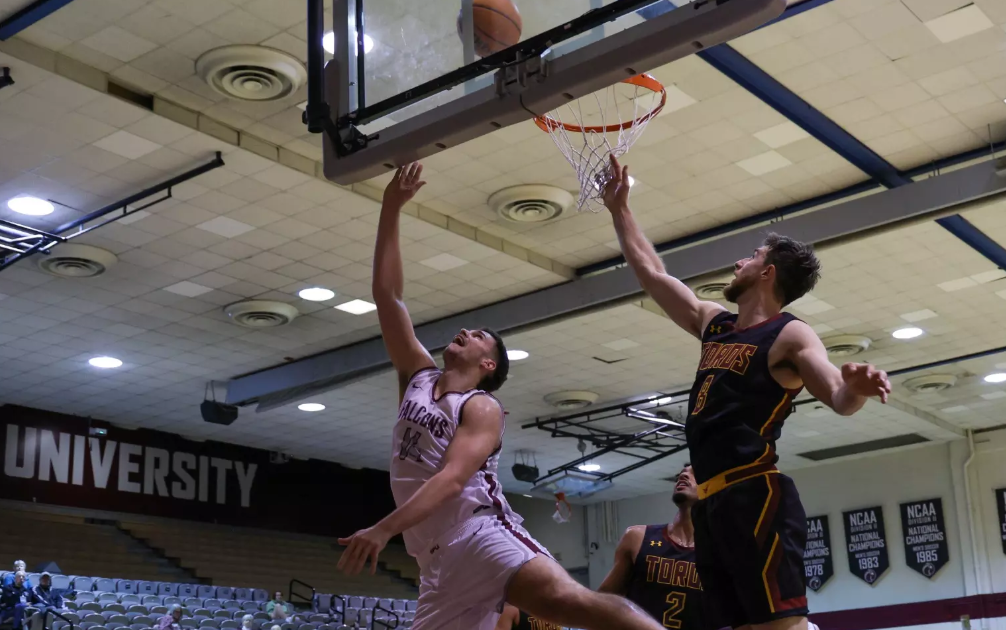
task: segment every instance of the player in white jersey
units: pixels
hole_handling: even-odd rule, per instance
[[[363,570],[368,560],[374,573],[379,553],[393,536],[403,533],[409,553],[416,558],[421,570],[420,597],[413,630],[493,630],[506,601],[533,616],[562,626],[598,630],[658,630],[661,626],[626,600],[616,596],[595,593],[577,584],[525,530],[503,496],[496,473],[504,428],[504,414],[501,404],[490,394],[505,382],[509,365],[502,339],[490,330],[462,330],[444,351],[444,369],[440,371],[427,350],[419,343],[403,301],[404,277],[399,240],[399,213],[423,185],[421,165],[415,164],[399,169],[384,193],[374,259],[373,294],[387,351],[399,377],[400,409],[393,437],[391,475],[397,509],[374,526],[339,541],[346,546],[338,568],[353,575]]]

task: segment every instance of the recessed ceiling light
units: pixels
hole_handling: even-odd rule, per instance
[[[302,411],[309,412],[315,412],[324,410],[326,408],[325,405],[318,403],[305,403],[298,405],[298,409]]]
[[[511,361],[519,361],[528,358],[529,354],[528,352],[521,350],[508,350],[507,353],[508,359]]]
[[[297,294],[303,299],[309,301],[314,301],[318,302],[325,301],[332,299],[336,294],[332,291],[328,289],[316,287],[303,289]]]
[[[9,209],[15,212],[26,215],[35,216],[44,216],[52,213],[55,210],[53,204],[45,200],[29,196],[17,197],[10,199],[7,203]]]
[[[916,338],[923,334],[923,330],[916,327],[906,327],[893,331],[892,336],[897,339],[904,340]]]
[[[113,368],[117,368],[122,365],[122,361],[114,357],[100,356],[89,359],[88,363],[95,367],[106,369]]]
[[[529,494],[523,494],[523,496],[529,498],[533,498],[533,496]]]
[[[578,465],[578,469],[585,472],[595,472],[600,470],[600,465],[591,463],[583,464],[579,466]]]
[[[335,54],[335,37],[334,32],[328,32],[323,37],[323,48],[330,54]],[[364,34],[363,38],[364,40],[364,53],[368,54],[373,50],[375,43],[373,39],[368,35]]]
[[[1006,372],[1001,372],[999,373],[993,373],[988,375],[984,377],[984,381],[988,383],[1001,383],[1006,382]]]
[[[376,305],[363,300],[357,299],[335,306],[336,309],[355,315],[362,315],[376,310]]]

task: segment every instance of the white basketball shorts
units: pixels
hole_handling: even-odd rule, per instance
[[[514,525],[500,516],[477,516],[462,523],[438,538],[417,558],[421,571],[420,595],[413,630],[494,630],[504,604],[509,581],[524,564],[539,555],[552,556],[519,525]]]

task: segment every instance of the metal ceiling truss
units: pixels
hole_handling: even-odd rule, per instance
[[[549,433],[551,437],[578,439],[593,446],[595,450],[581,457],[551,469],[533,483],[537,484],[564,473],[593,477],[598,482],[605,482],[670,456],[686,448],[683,419],[667,411],[667,407],[682,407],[688,399],[674,400],[689,394],[688,390],[670,393],[662,393],[613,405],[553,418],[538,418],[532,422],[522,425],[522,429],[535,428]],[[592,472],[579,470],[578,466],[611,452],[639,460],[612,472]],[[632,418],[645,427],[638,431],[626,432],[598,426],[603,422],[621,418]]]
[[[221,152],[217,152],[213,160],[170,179],[94,211],[80,218],[57,227],[50,232],[23,225],[0,218],[0,250],[4,255],[0,260],[0,271],[24,259],[36,254],[48,255],[54,247],[170,199],[173,187],[224,165]],[[163,195],[138,206],[134,205],[158,194]],[[48,200],[52,203],[68,207],[55,200]]]

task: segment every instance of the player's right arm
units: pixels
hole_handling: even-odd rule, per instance
[[[599,592],[624,596],[627,592],[636,558],[641,548],[645,535],[645,526],[630,526],[625,532],[620,540],[615,552],[614,565],[598,589]]]
[[[699,300],[688,286],[668,274],[662,260],[635,220],[628,205],[629,187],[628,167],[622,167],[613,155],[611,165],[613,177],[604,190],[604,202],[611,214],[622,252],[644,290],[678,326],[701,340],[702,332],[713,317],[726,309],[713,302]]]
[[[392,180],[385,189],[378,228],[373,267],[372,292],[385,345],[390,358],[399,376],[400,394],[404,391],[408,381],[418,370],[436,365],[429,353],[416,338],[413,325],[403,299],[404,289],[404,273],[400,246],[399,229],[401,210],[425,184],[421,179],[422,165],[415,163],[399,168]]]

